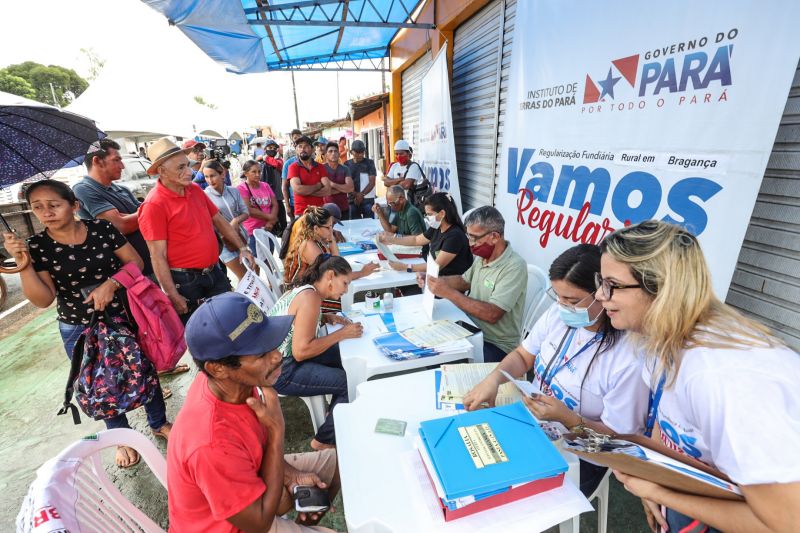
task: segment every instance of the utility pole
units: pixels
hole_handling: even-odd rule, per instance
[[[340,110],[340,104],[339,83],[339,73],[340,72],[336,71],[336,88],[337,110],[337,119],[341,117]]]
[[[51,81],[49,84],[51,91],[52,96],[54,105],[55,106],[60,108],[61,107],[58,102],[56,98],[56,97],[53,84]]]
[[[295,113],[296,127],[298,130],[300,129],[298,109],[296,91],[294,74],[294,70],[290,70],[291,75],[293,92],[294,102],[294,109]]]

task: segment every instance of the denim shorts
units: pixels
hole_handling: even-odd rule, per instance
[[[239,256],[239,252],[230,250],[225,247],[224,246],[221,253],[218,258],[224,263],[228,264],[227,263],[235,259]]]

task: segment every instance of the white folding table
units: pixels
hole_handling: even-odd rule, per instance
[[[573,454],[562,452],[570,466],[563,487],[446,523],[436,501],[436,497],[424,473],[420,473],[420,463],[414,444],[421,421],[452,415],[452,412],[435,410],[434,371],[425,371],[362,383],[358,387],[358,399],[348,404],[337,404],[334,415],[340,475],[347,528],[350,533],[423,532],[467,533],[474,531],[530,532],[542,531],[559,524],[562,533],[575,531],[580,513],[591,511],[592,507],[576,486],[579,478],[578,460]],[[405,435],[401,437],[375,433],[374,428],[379,417],[407,421]]]
[[[483,334],[480,332],[469,337],[471,350],[402,361],[395,361],[383,354],[374,344],[372,338],[378,333],[365,329],[365,335],[360,338],[343,340],[339,344],[342,364],[347,376],[349,398],[352,402],[356,396],[356,387],[373,376],[422,368],[462,359],[469,359],[475,362],[483,362]],[[398,331],[412,326],[425,324],[431,322],[422,310],[422,294],[405,297],[395,298],[392,311]],[[456,307],[451,301],[441,299],[436,301],[433,320],[460,320],[474,325],[467,315]],[[364,302],[354,305],[352,309],[364,312]]]

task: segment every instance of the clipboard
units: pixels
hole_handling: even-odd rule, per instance
[[[641,435],[599,436],[606,437],[609,442],[629,443],[663,456],[701,472],[695,472],[687,468],[684,473],[675,469],[647,459],[643,459],[626,453],[607,451],[587,451],[575,449],[569,445],[570,442],[581,441],[581,437],[573,433],[566,433],[564,437],[564,446],[567,451],[594,463],[614,469],[626,474],[653,482],[682,493],[743,502],[744,498],[740,493],[737,485],[721,472],[699,461],[687,457],[664,446],[659,446],[655,441]],[[700,481],[703,477],[707,481]]]

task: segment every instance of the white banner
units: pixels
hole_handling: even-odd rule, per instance
[[[598,242],[612,230],[650,218],[683,225],[699,237],[711,269],[715,291],[723,297],[727,292],[800,55],[799,35],[800,1],[784,0],[755,5],[752,1],[643,3],[632,1],[603,2],[532,0],[517,3],[501,170],[496,203],[506,220],[507,237],[526,260],[547,270],[554,257],[579,242]]]
[[[419,162],[435,191],[449,192],[455,201],[456,205],[461,213],[461,199],[457,172],[450,97],[450,87],[447,63],[447,46],[446,42],[421,81],[419,139],[415,159]]]

